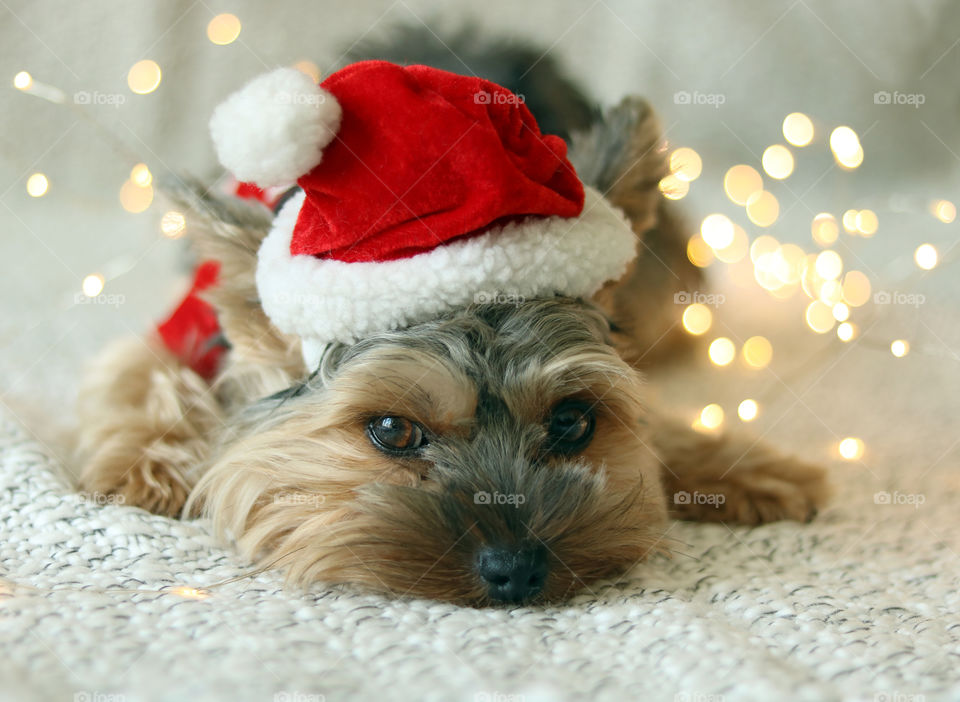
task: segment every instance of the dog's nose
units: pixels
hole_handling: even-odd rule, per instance
[[[546,553],[545,548],[512,548],[497,546],[483,546],[477,552],[475,558],[476,571],[485,584],[490,598],[498,602],[520,603],[528,600],[540,593],[544,586],[548,572]]]

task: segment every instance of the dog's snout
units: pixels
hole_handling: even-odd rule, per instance
[[[548,572],[548,567],[545,548],[526,548],[495,546],[480,547],[476,554],[475,559],[476,571],[486,586],[489,597],[498,602],[521,603],[531,599],[541,592],[544,586]]]

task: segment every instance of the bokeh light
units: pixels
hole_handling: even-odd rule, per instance
[[[166,237],[173,239],[178,238],[185,232],[186,226],[186,220],[184,215],[177,211],[168,211],[162,216],[160,224],[161,233]]]
[[[842,216],[842,222],[844,229],[847,233],[855,234],[858,232],[857,225],[857,217],[859,213],[856,209],[848,209]]]
[[[33,84],[32,76],[26,71],[19,71],[14,77],[13,84],[16,89],[24,91],[30,89]]]
[[[790,176],[794,169],[794,159],[792,154],[788,148],[779,144],[769,146],[763,153],[762,158],[762,164],[766,173],[775,179],[781,180]]]
[[[719,337],[710,344],[708,351],[709,358],[715,365],[722,366],[727,366],[733,361],[736,355],[736,348],[733,342],[729,338],[723,337]]]
[[[699,422],[704,428],[712,430],[720,427],[724,420],[724,411],[718,404],[712,403],[702,409],[700,415]]]
[[[153,177],[152,174],[146,164],[140,163],[131,169],[130,179],[134,184],[140,187],[146,187],[151,185]]]
[[[938,260],[938,253],[935,247],[930,244],[923,244],[917,248],[914,254],[914,259],[918,267],[924,270],[930,270],[937,266]]]
[[[834,129],[830,136],[830,143],[831,149],[838,164],[847,169],[857,168],[863,161],[864,153],[858,137],[854,130],[847,126],[841,126]]]
[[[157,63],[148,59],[136,62],[130,69],[127,78],[128,85],[131,91],[137,94],[148,94],[154,91],[160,84],[162,77],[161,69]]]
[[[812,222],[811,229],[813,240],[818,244],[822,246],[828,246],[833,244],[837,239],[839,235],[839,228],[835,217],[831,213],[821,212],[814,217]]]
[[[840,340],[844,342],[848,342],[855,338],[857,329],[855,325],[849,322],[842,322],[837,329],[837,335]]]
[[[833,307],[832,312],[835,319],[840,322],[843,322],[849,319],[850,309],[848,305],[842,302],[837,302]]]
[[[742,356],[745,363],[752,368],[759,369],[767,367],[772,359],[773,349],[769,340],[762,336],[753,336],[746,340],[742,348]]]
[[[755,192],[748,197],[746,204],[746,210],[748,218],[756,225],[762,227],[767,227],[772,225],[777,219],[779,215],[779,204],[775,196],[767,191],[761,190]]]
[[[27,180],[26,187],[27,193],[31,196],[36,198],[41,197],[47,193],[49,188],[49,182],[46,176],[42,173],[37,172],[31,175]]]
[[[210,596],[208,591],[198,588],[186,586],[177,586],[169,589],[168,592],[187,599],[205,599]]]
[[[834,327],[835,321],[832,311],[832,306],[820,300],[815,300],[808,305],[805,314],[805,318],[808,325],[813,331],[819,334],[823,334],[828,332]]]
[[[906,356],[910,348],[908,341],[901,339],[897,339],[892,342],[890,348],[893,355],[898,358]]]
[[[746,256],[749,249],[749,239],[743,228],[734,223],[733,225],[734,233],[733,241],[727,246],[723,248],[713,250],[717,259],[725,263],[735,263],[741,260]]]
[[[682,147],[673,151],[670,156],[669,163],[671,173],[681,180],[689,182],[697,179],[700,175],[702,171],[702,161],[700,156],[694,149],[687,147]]]
[[[874,235],[878,229],[879,224],[877,215],[873,210],[865,209],[858,212],[855,219],[856,230],[865,237],[870,237]]]
[[[676,175],[671,173],[660,180],[659,184],[659,188],[664,197],[673,200],[677,200],[681,199],[687,195],[690,187],[688,181],[680,179]]]
[[[742,421],[749,422],[755,419],[758,415],[759,410],[758,403],[752,399],[745,399],[738,405],[738,415]]]
[[[824,250],[816,258],[816,274],[825,280],[835,280],[841,275],[843,268],[843,263],[841,257],[834,250]]]
[[[723,249],[733,243],[735,233],[733,224],[729,218],[721,214],[712,214],[705,217],[701,225],[700,232],[703,241],[713,249]]]
[[[241,24],[239,20],[235,15],[228,13],[216,15],[210,22],[207,27],[207,36],[210,41],[217,45],[227,45],[236,40],[240,33],[241,29]]]
[[[865,448],[864,443],[858,438],[852,437],[848,437],[843,439],[838,443],[837,448],[838,453],[843,460],[853,461],[858,460],[863,456]]]
[[[842,284],[837,280],[824,280],[821,286],[817,297],[822,301],[831,306],[831,312],[833,315],[833,308],[842,301]]]
[[[140,187],[130,180],[126,180],[121,188],[119,197],[122,207],[127,211],[133,213],[140,213],[148,209],[153,200],[153,190],[152,186]]]
[[[814,135],[814,126],[812,121],[806,114],[795,112],[786,116],[783,123],[782,130],[784,137],[790,144],[799,147],[807,146],[813,139]]]
[[[696,234],[688,240],[687,249],[687,258],[697,267],[704,268],[710,265],[714,259],[713,249],[703,240],[699,234]]]
[[[86,276],[82,281],[81,288],[84,295],[89,298],[95,298],[101,293],[104,287],[105,279],[100,273],[95,273]]]
[[[742,164],[734,166],[727,171],[724,177],[724,190],[730,200],[736,204],[742,206],[746,205],[750,196],[763,189],[763,180],[761,175],[752,167]]]
[[[685,330],[692,335],[700,335],[708,331],[712,324],[712,312],[707,306],[699,303],[695,303],[686,307],[682,316],[682,322]]]
[[[315,83],[320,83],[321,73],[319,66],[315,62],[304,59],[293,64],[293,67],[311,77]]]
[[[850,307],[859,307],[864,305],[870,300],[871,290],[871,285],[868,277],[860,271],[855,270],[851,270],[844,276],[842,286],[842,293],[843,299]]]
[[[780,247],[779,242],[773,237],[769,235],[761,235],[754,240],[750,247],[750,254],[751,260],[755,265],[763,254],[774,254]]]
[[[952,202],[945,200],[938,200],[931,204],[931,211],[935,217],[944,223],[952,223],[956,217],[956,207]]]

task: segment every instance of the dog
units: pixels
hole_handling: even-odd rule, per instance
[[[125,503],[167,516],[204,516],[247,557],[284,570],[292,584],[340,583],[471,606],[558,602],[598,581],[621,575],[650,555],[671,550],[665,536],[670,518],[745,524],[811,519],[829,494],[824,470],[742,436],[703,434],[647,405],[640,366],[682,354],[685,343],[673,295],[700,285],[700,274],[685,258],[686,231],[681,217],[669,208],[656,187],[667,171],[665,148],[654,111],[641,98],[631,97],[604,113],[597,112],[547,58],[523,87],[528,99],[569,141],[571,160],[581,178],[624,212],[636,237],[636,256],[624,273],[591,296],[507,296],[495,293],[414,323],[328,344],[312,365],[305,361],[301,339],[278,328],[264,309],[256,278],[258,255],[275,219],[264,206],[217,194],[204,183],[182,180],[167,189],[185,213],[196,258],[219,263],[218,283],[199,294],[214,310],[228,347],[213,377],[206,380],[156,334],[114,345],[95,361],[80,392],[78,454],[82,490],[121,496]],[[520,65],[534,63],[536,52],[499,51]],[[404,42],[430,55],[429,36]],[[417,63],[438,64],[444,60],[410,51]],[[685,494],[711,494],[708,503],[673,498]],[[498,77],[509,88],[519,69]]]

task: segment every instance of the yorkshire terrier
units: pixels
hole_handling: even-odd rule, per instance
[[[540,122],[569,141],[569,158],[583,182],[599,190],[625,214],[636,237],[636,256],[624,274],[588,298],[563,295],[505,296],[496,291],[409,325],[367,333],[353,341],[333,341],[308,367],[297,335],[281,331],[265,312],[256,280],[258,252],[274,221],[269,208],[181,181],[170,192],[186,213],[189,237],[198,260],[219,262],[218,282],[199,294],[212,306],[228,350],[207,379],[157,335],[112,347],[94,365],[81,392],[79,450],[83,490],[122,496],[125,503],[168,516],[204,515],[249,558],[284,569],[293,583],[352,583],[382,591],[473,605],[561,601],[590,583],[622,574],[650,554],[667,550],[664,537],[669,517],[753,525],[782,519],[809,520],[828,495],[824,471],[746,438],[701,433],[646,406],[639,364],[679,354],[684,343],[674,293],[698,289],[700,274],[685,258],[685,227],[656,187],[668,168],[657,117],[642,99],[631,97],[604,114],[597,113],[547,57],[530,77],[510,67],[534,64],[539,54],[514,47],[493,52],[496,81],[523,95]],[[414,40],[402,56],[417,63],[452,66]],[[471,65],[484,65],[482,52],[460,47]],[[709,500],[681,499],[678,495],[709,495]]]

